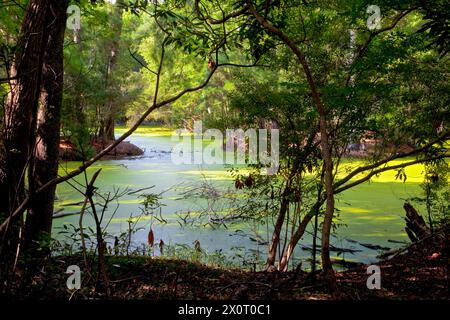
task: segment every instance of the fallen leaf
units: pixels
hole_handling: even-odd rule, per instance
[[[432,255],[426,258],[429,260],[433,260],[438,258],[442,255],[441,254],[436,252],[432,254]]]

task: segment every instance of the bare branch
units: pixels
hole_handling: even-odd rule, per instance
[[[365,171],[371,170],[376,168],[393,160],[403,158],[421,153],[432,147],[436,143],[443,141],[449,137],[450,137],[450,131],[443,134],[438,138],[428,143],[422,147],[403,153],[398,153],[369,165],[360,167],[356,169],[350,173],[345,177],[334,184],[335,189],[339,187],[347,182],[352,178],[357,175]]]
[[[239,16],[243,15],[248,12],[248,5],[246,5],[241,9],[237,11],[231,13],[227,15],[224,15],[222,19],[215,19],[211,17],[203,15],[199,7],[200,0],[196,0],[195,3],[195,9],[197,13],[198,18],[201,20],[206,21],[211,24],[222,24],[233,18],[239,17]]]
[[[219,66],[230,65],[232,64],[225,64],[221,65],[217,65],[213,68],[204,82],[196,87],[187,88],[172,97],[157,103],[155,98],[152,105],[152,106],[147,109],[130,129],[128,130],[113,143],[107,147],[95,156],[76,169],[70,172],[66,176],[61,176],[48,182],[44,185],[38,188],[34,193],[37,194],[42,192],[53,186],[66,181],[82,173],[100,159],[119,145],[123,141],[131,135],[153,111],[170,104],[188,93],[197,91],[207,86],[212,77],[217,70]],[[29,195],[19,206],[0,226],[0,234],[4,233],[10,221],[25,211],[31,199],[31,195]],[[162,68],[161,63],[159,68]],[[154,90],[157,94],[157,89]]]
[[[334,193],[336,194],[344,191],[353,187],[369,180],[373,176],[383,172],[392,170],[401,169],[413,165],[421,163],[433,161],[448,158],[450,158],[450,154],[443,154],[438,156],[425,158],[407,162],[400,164],[391,166],[387,166],[373,171],[366,175],[366,176],[351,183],[343,186],[339,188],[335,189]]]
[[[13,80],[17,80],[17,77],[9,77],[7,78],[0,78],[0,83],[6,83]]]
[[[155,75],[157,75],[157,73],[149,68],[146,64],[144,64],[141,60],[136,57],[135,53],[132,52],[130,48],[128,48],[129,53],[133,59],[137,62],[143,67],[147,70],[154,74]]]

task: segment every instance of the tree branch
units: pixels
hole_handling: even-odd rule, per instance
[[[343,186],[339,188],[335,189],[334,193],[336,194],[344,191],[362,183],[367,181],[373,176],[386,171],[394,170],[404,168],[415,164],[448,158],[450,158],[450,154],[442,154],[442,155],[431,157],[425,158],[403,163],[401,164],[390,166],[385,167],[375,170],[368,174],[366,176],[351,183]]]
[[[136,122],[133,126],[115,141],[95,156],[76,169],[70,172],[66,176],[61,176],[48,182],[44,185],[38,188],[34,193],[37,194],[43,192],[49,188],[73,178],[82,173],[105,155],[111,151],[132,134],[153,111],[169,104],[177,100],[188,93],[200,90],[207,86],[212,77],[219,67],[232,66],[245,67],[237,64],[224,63],[216,65],[211,71],[203,83],[195,87],[187,88],[175,95],[163,101],[159,102],[156,101],[159,84],[159,75],[155,89],[155,97],[152,105]],[[19,206],[0,226],[0,234],[3,234],[6,230],[10,221],[25,211],[29,204],[31,199],[31,195],[28,195],[25,199]],[[162,63],[160,63],[159,72],[162,70]]]
[[[13,80],[17,80],[17,77],[8,77],[6,78],[0,78],[0,83],[6,83]]]
[[[155,75],[157,75],[157,73],[149,68],[148,66],[138,59],[135,55],[136,54],[132,52],[130,48],[128,48],[129,53],[133,59],[137,62],[143,67],[147,70]]]
[[[227,15],[224,15],[222,19],[215,19],[211,17],[203,15],[199,7],[200,0],[196,0],[195,3],[195,8],[198,18],[203,21],[206,21],[211,24],[222,24],[233,18],[238,17],[246,13],[247,13],[248,7],[246,4],[242,9],[231,13]]]
[[[380,34],[387,31],[394,29],[401,20],[403,18],[410,13],[415,10],[416,10],[416,8],[412,8],[403,12],[402,12],[395,17],[394,18],[392,23],[388,26],[371,33],[369,37],[366,41],[364,45],[359,49],[356,55],[353,60],[351,65],[346,79],[346,80],[347,85],[350,81],[354,67],[359,59],[364,56],[368,49],[368,47],[375,37]]]
[[[349,181],[352,178],[362,172],[374,169],[393,160],[403,158],[414,155],[418,154],[425,151],[431,147],[435,144],[446,139],[450,136],[450,131],[447,131],[438,138],[428,143],[422,147],[408,152],[402,153],[398,153],[384,159],[376,162],[370,165],[360,167],[356,169],[350,173],[345,177],[334,184],[335,189]]]

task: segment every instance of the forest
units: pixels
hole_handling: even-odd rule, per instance
[[[0,7],[0,300],[91,300],[450,300],[450,3],[441,0],[1,0]]]

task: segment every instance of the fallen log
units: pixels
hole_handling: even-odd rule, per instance
[[[385,247],[378,245],[367,243],[359,243],[360,245],[369,249],[373,250],[388,251],[392,249],[388,247]]]
[[[386,240],[391,243],[392,243],[407,245],[408,243],[409,242],[396,240],[391,239]]]
[[[364,265],[363,263],[353,261],[349,260],[341,259],[331,259],[332,263],[336,265],[338,265],[347,269],[355,269],[360,267]]]
[[[55,219],[69,216],[76,215],[80,214],[80,212],[68,212],[66,213],[63,212],[59,213],[54,213],[52,218]]]

